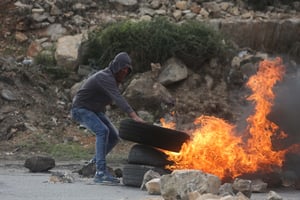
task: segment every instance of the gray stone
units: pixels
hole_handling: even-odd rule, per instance
[[[54,159],[50,157],[40,156],[36,156],[29,158],[25,160],[24,167],[28,168],[31,172],[45,172],[55,167],[55,161]]]
[[[186,65],[182,63],[179,59],[174,58],[170,58],[172,59],[167,60],[166,64],[164,64],[162,68],[163,68],[161,73],[159,75],[158,80],[161,84],[165,86],[182,80],[186,79],[188,75],[188,71]]]
[[[14,93],[7,89],[2,89],[1,92],[1,97],[8,101],[16,101],[17,99]]]
[[[188,194],[195,191],[199,192],[201,194],[208,193],[217,194],[222,181],[217,176],[210,174],[206,174],[199,170],[176,170],[171,173],[173,174],[163,175],[161,178],[161,194],[164,199],[168,200],[177,199],[188,200]]]

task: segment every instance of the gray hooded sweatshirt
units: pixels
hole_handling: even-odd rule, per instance
[[[121,94],[119,89],[118,84],[114,76],[118,71],[127,66],[129,66],[132,72],[131,60],[127,53],[122,52],[115,56],[115,58],[111,62],[108,67],[104,69],[99,71],[88,78],[81,87],[75,96],[73,100],[72,107],[75,108],[84,108],[97,113],[100,112],[105,112],[105,107],[113,102],[122,110],[127,113],[133,112],[132,108]]]

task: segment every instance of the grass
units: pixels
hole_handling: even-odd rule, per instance
[[[89,148],[85,148],[81,145],[76,143],[72,143],[68,144],[60,143],[62,144],[49,145],[46,150],[46,152],[47,152],[53,157],[60,160],[88,160],[92,157],[94,149]]]
[[[37,131],[30,133],[24,134],[14,138],[10,143],[11,149],[19,149],[15,157],[26,158],[32,155],[39,155],[50,156],[58,160],[87,160],[91,158],[94,153],[94,145],[83,145],[76,141],[68,142],[63,142],[60,135],[54,135],[54,133],[48,134],[42,133]]]
[[[94,156],[95,150],[94,140],[95,138],[93,135],[85,133],[78,131],[80,132],[72,133],[79,139],[76,141],[67,141],[63,142],[61,139],[61,136],[55,136],[52,132],[51,137],[47,134],[36,132],[21,136],[15,139],[13,142],[16,145],[12,149],[18,148],[20,153],[19,158],[27,158],[32,155],[37,155],[52,156],[55,160],[66,161],[77,161],[84,160],[88,161]],[[133,142],[121,140],[112,151],[108,154],[107,159],[107,163],[114,163],[123,164],[127,162],[128,152],[129,154],[130,149],[134,143]],[[68,135],[66,132],[64,136]]]

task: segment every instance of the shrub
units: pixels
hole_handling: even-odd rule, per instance
[[[180,58],[188,65],[192,65],[196,62],[190,62],[192,57],[199,64],[213,57],[220,56],[224,52],[225,48],[222,35],[199,21],[187,21],[181,24],[181,25],[173,23],[164,18],[156,18],[151,21],[143,21],[135,22],[128,20],[113,24],[108,25],[102,29],[89,33],[86,51],[84,55],[84,59],[85,65],[91,59],[95,61],[96,65],[102,68],[106,67],[114,56],[121,51],[125,51],[129,53],[133,61],[133,64],[136,72],[142,72],[150,69],[150,62],[157,62],[162,63],[172,56],[176,56]]]
[[[246,3],[252,8],[256,10],[266,10],[268,6],[278,7],[279,6],[282,4],[283,5],[289,5],[299,0],[246,0]]]
[[[55,54],[51,51],[42,51],[44,52],[40,52],[34,59],[34,63],[40,65],[52,66],[56,65],[56,61],[54,55]]]
[[[50,75],[55,79],[59,79],[66,78],[69,74],[69,72],[65,69],[63,67],[57,66],[57,64],[55,58],[53,48],[52,50],[44,51],[40,53],[34,58],[34,62],[35,64],[40,66],[41,70],[49,75]]]

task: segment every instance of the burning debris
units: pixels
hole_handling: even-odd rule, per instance
[[[295,144],[286,149],[278,150],[274,150],[272,144],[272,140],[281,140],[287,137],[287,134],[280,130],[279,126],[267,118],[273,106],[275,96],[273,88],[283,77],[285,73],[285,67],[282,63],[282,58],[276,58],[273,60],[265,60],[260,62],[258,70],[256,74],[250,77],[247,83],[247,87],[252,90],[252,94],[246,99],[254,104],[254,113],[247,118],[247,126],[242,134],[238,132],[235,125],[229,123],[222,119],[210,116],[201,116],[195,119],[194,123],[197,128],[190,132],[192,139],[183,144],[179,153],[165,151],[169,160],[175,163],[167,167],[170,169],[197,169],[216,175],[222,179],[233,179],[242,175],[260,172],[265,174],[280,171],[284,162],[286,153],[299,149],[299,145]],[[163,127],[171,127],[175,124],[169,124],[162,120]]]

